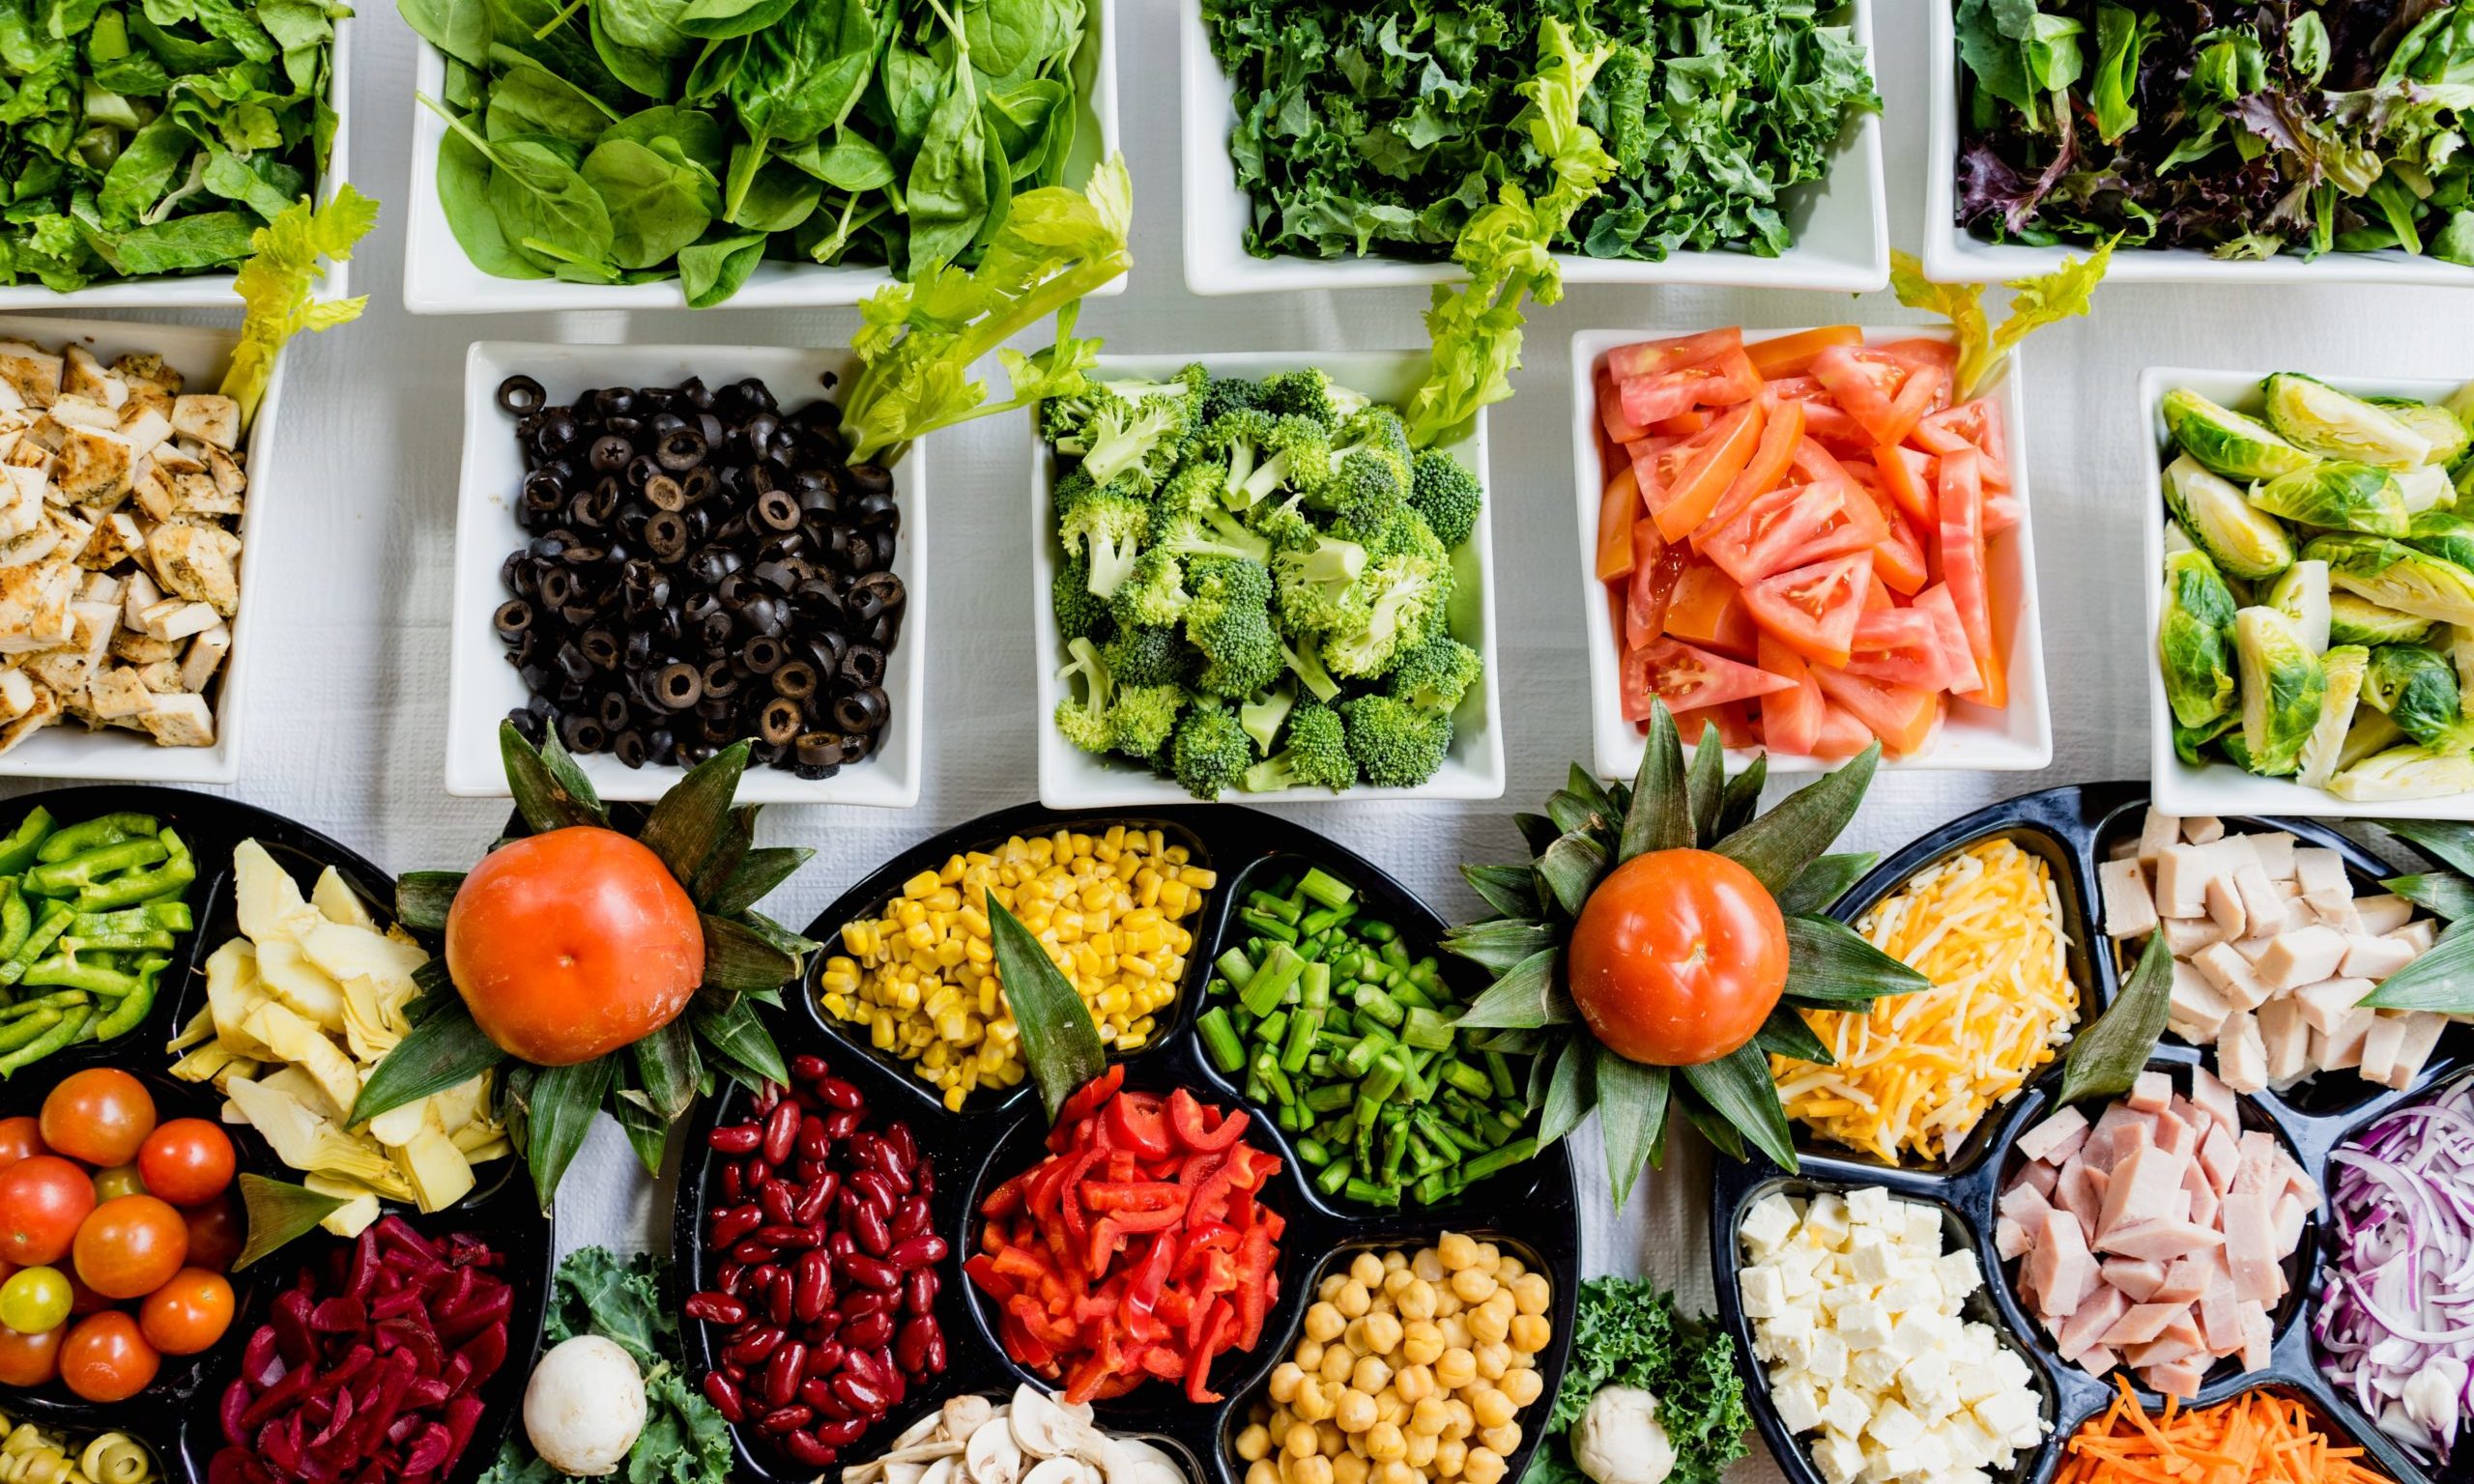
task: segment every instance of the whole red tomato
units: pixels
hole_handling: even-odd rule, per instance
[[[147,1296],[140,1309],[140,1327],[145,1340],[163,1355],[191,1356],[212,1347],[227,1330],[234,1315],[235,1298],[230,1284],[222,1275],[192,1267],[181,1270],[172,1279]]]
[[[245,1246],[246,1231],[245,1215],[237,1197],[228,1192],[212,1200],[181,1211],[188,1235],[187,1261],[191,1266],[227,1273]]]
[[[0,1385],[30,1387],[45,1384],[58,1375],[60,1352],[69,1327],[62,1326],[37,1334],[26,1334],[0,1327]]]
[[[0,1172],[0,1258],[21,1266],[50,1265],[68,1253],[80,1226],[97,1203],[87,1171],[69,1160],[52,1155],[38,1155]]]
[[[1629,1060],[1656,1066],[1689,1066],[1719,1059],[1749,1042],[1776,1005],[1786,983],[1788,953],[1782,916],[1772,896],[1747,869],[1727,857],[1692,848],[1648,852],[1619,866],[1593,892],[1579,916],[1566,958],[1571,992],[1584,1019],[1597,1039]]]
[[[111,1068],[93,1068],[72,1073],[55,1086],[43,1104],[40,1123],[41,1139],[53,1152],[102,1169],[129,1163],[157,1124],[156,1106],[144,1085],[130,1073]]]
[[[187,1262],[187,1231],[180,1213],[157,1196],[139,1194],[115,1198],[98,1207],[77,1229],[72,1247],[77,1275],[96,1292],[111,1299],[142,1298],[171,1279]]]
[[[46,1152],[40,1136],[38,1120],[29,1114],[0,1120],[0,1172],[23,1160]]]
[[[199,1118],[180,1118],[161,1125],[141,1144],[136,1162],[147,1191],[179,1208],[195,1205],[219,1195],[234,1179],[236,1156],[231,1139],[215,1124]]]
[[[650,848],[618,832],[579,825],[518,840],[490,852],[463,881],[448,913],[445,946],[450,974],[477,1024],[493,1042],[518,1058],[545,1067],[578,1064],[637,1042],[672,1021],[683,1011],[703,978],[705,944],[694,903]]]
[[[124,1311],[112,1310],[88,1317],[70,1328],[58,1351],[61,1382],[75,1395],[93,1402],[124,1401],[152,1384],[159,1367],[159,1355],[144,1338],[137,1321]]]

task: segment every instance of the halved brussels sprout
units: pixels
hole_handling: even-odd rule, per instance
[[[2291,774],[2325,707],[2326,682],[2321,661],[2305,646],[2289,619],[2272,608],[2250,607],[2236,613],[2234,635],[2242,717],[2241,737],[2249,770],[2263,777]]]
[[[2253,506],[2238,488],[2184,454],[2166,468],[2164,482],[2169,508],[2200,550],[2205,552],[2224,574],[2246,579],[2270,578],[2289,566],[2294,558],[2293,541],[2275,518]]]
[[[2162,398],[2161,411],[2171,435],[2183,450],[2208,470],[2231,479],[2249,481],[2273,478],[2308,468],[2316,456],[2294,446],[2258,419],[2229,410],[2190,389],[2176,387]]]
[[[2445,407],[2405,397],[2372,397],[2364,399],[2428,440],[2431,446],[2425,463],[2447,468],[2461,458],[2474,439],[2458,415]]]
[[[2474,523],[2446,510],[2431,510],[2413,515],[2404,541],[2415,549],[2452,561],[2474,572]]]
[[[2238,740],[2239,712],[2230,710],[2199,728],[2186,728],[2176,724],[2172,727],[2172,744],[2177,757],[2188,766],[2203,767],[2207,760],[2201,752],[2201,748],[2220,739]]]
[[[2334,585],[2383,607],[2434,620],[2455,623],[2474,623],[2474,571],[2382,537],[2339,532],[2315,538],[2304,550],[2304,557],[2328,561]]]
[[[2396,644],[2374,649],[2363,687],[2364,699],[2390,717],[2402,730],[2420,744],[2444,751],[2462,751],[2474,738],[2462,723],[2460,687],[2454,668],[2444,656],[2427,645]]]
[[[2237,607],[2215,567],[2204,554],[2196,550],[2170,555],[2165,561],[2165,604],[2159,625],[2158,645],[2161,671],[2169,701],[2181,727],[2198,728],[2228,713],[2232,707],[2234,692],[2230,632]]]
[[[2289,617],[2305,644],[2316,655],[2328,649],[2331,625],[2331,597],[2328,568],[2324,561],[2298,561],[2273,583],[2260,601]]]
[[[2428,638],[2433,625],[2429,619],[2381,607],[2347,591],[2333,591],[2330,598],[2330,643],[2373,645],[2396,642],[2418,642]]]
[[[2198,550],[2197,546],[2178,521],[2170,518],[2165,522],[2163,544],[2164,553],[2169,556],[2181,552]]]
[[[2297,782],[2312,787],[2324,787],[2335,775],[2358,705],[2371,653],[2359,644],[2331,648],[2321,659],[2327,686],[2321,716],[2304,747],[2298,763]]]
[[[2397,477],[2387,469],[2363,463],[2330,460],[2254,487],[2248,499],[2256,508],[2305,525],[2395,537],[2405,536],[2409,528],[2409,517]]]
[[[2342,772],[2381,752],[2406,742],[2405,733],[2383,712],[2372,706],[2358,706],[2339,758],[2339,768]]]
[[[2458,501],[2459,493],[2445,470],[2436,464],[2394,471],[2403,506],[2409,515],[2436,509],[2452,509]]]
[[[2414,467],[2430,461],[2431,441],[2385,411],[2306,375],[2279,372],[2262,381],[2266,421],[2289,442],[2312,453],[2397,468]]]
[[[2331,780],[2327,791],[2341,798],[2355,802],[2400,801],[2460,794],[2474,788],[2474,757],[2435,754],[2420,746],[2395,747],[2363,760]]]

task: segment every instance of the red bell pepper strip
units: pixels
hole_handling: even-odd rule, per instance
[[[1102,1212],[1169,1212],[1181,1218],[1188,1194],[1174,1182],[1134,1182],[1112,1183],[1085,1182],[1081,1192],[1084,1203],[1090,1210]]]
[[[1238,1327],[1235,1348],[1251,1351],[1259,1338],[1276,1281],[1272,1274],[1271,1233],[1266,1223],[1258,1222],[1248,1228],[1239,1250],[1236,1265]]]
[[[1138,1102],[1136,1094],[1121,1094],[1107,1105],[1106,1126],[1120,1146],[1146,1159],[1162,1159],[1173,1154],[1168,1126],[1157,1107],[1147,1107]]]
[[[1231,1322],[1230,1312],[1224,1300],[1216,1298],[1206,1314],[1200,1336],[1188,1352],[1185,1388],[1188,1399],[1197,1404],[1207,1404],[1221,1400],[1219,1394],[1209,1390],[1207,1385],[1209,1362],[1224,1345]]]
[[[1194,1151],[1226,1150],[1237,1143],[1249,1122],[1249,1116],[1242,1111],[1230,1113],[1215,1127],[1206,1128],[1203,1109],[1197,1100],[1182,1087],[1171,1093],[1168,1104],[1168,1119],[1176,1139],[1188,1149]]]

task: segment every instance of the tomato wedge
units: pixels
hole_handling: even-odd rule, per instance
[[[1742,603],[1739,586],[1721,571],[1705,562],[1694,562],[1686,566],[1678,578],[1666,614],[1665,632],[1672,637],[1740,656],[1749,656],[1755,651],[1758,630]]]
[[[1913,596],[1930,581],[1930,570],[1922,539],[1888,495],[1868,487],[1867,493],[1871,496],[1886,527],[1886,535],[1873,547],[1874,571],[1881,585],[1905,596]]]
[[[1930,740],[1941,714],[1941,698],[1937,693],[1890,684],[1827,669],[1816,669],[1811,671],[1828,699],[1847,710],[1893,755],[1910,756],[1921,750]]]
[[[1911,367],[1936,366],[1946,374],[1954,370],[1957,359],[1957,346],[1950,340],[1920,336],[1884,343],[1873,349],[1880,354]]]
[[[1605,363],[1607,374],[1619,384],[1627,379],[1654,376],[1694,366],[1744,349],[1740,328],[1733,327],[1687,335],[1635,343],[1609,351]]]
[[[1633,568],[1632,527],[1639,514],[1638,490],[1634,469],[1627,462],[1607,482],[1601,498],[1595,576],[1603,581],[1612,581],[1627,575]]]
[[[1883,446],[1875,448],[1876,462],[1882,487],[1912,519],[1929,526],[1938,522],[1934,490],[1935,469],[1933,456],[1908,446]]]
[[[1646,466],[1637,452],[1634,463],[1636,477],[1663,540],[1683,541],[1708,515],[1753,456],[1764,429],[1762,403],[1748,400],[1732,408],[1702,432],[1648,456]]]
[[[1791,682],[1756,668],[1670,638],[1661,638],[1625,657],[1622,681],[1623,714],[1628,722],[1648,721],[1653,699],[1663,699],[1670,711],[1679,713],[1762,696],[1787,687]]]
[[[1848,674],[1927,692],[1947,690],[1963,679],[1971,688],[1977,677],[1963,637],[1956,632],[1954,611],[1950,611],[1951,631],[1948,637],[1957,639],[1956,648],[1946,647],[1936,612],[1923,606],[1866,613],[1854,637],[1855,653],[1843,668]],[[1946,593],[1938,586],[1931,591]]]
[[[1756,658],[1764,671],[1792,679],[1791,686],[1758,698],[1765,744],[1773,751],[1786,754],[1810,754],[1820,740],[1827,701],[1800,655],[1767,633],[1760,640]]]
[[[1949,381],[1949,371],[1936,359],[1917,361],[1881,350],[1863,350],[1835,346],[1823,350],[1814,359],[1812,373],[1876,444],[1897,445],[1937,402]]]
[[[1741,589],[1745,610],[1766,634],[1814,664],[1847,666],[1872,582],[1873,558],[1868,551],[1775,574]]]
[[[1637,648],[1657,637],[1665,625],[1668,607],[1680,576],[1690,561],[1689,548],[1662,542],[1649,520],[1637,522],[1632,532],[1633,563],[1625,614],[1625,648]]]
[[[1725,491],[1708,517],[1692,530],[1691,538],[1696,548],[1754,499],[1775,487],[1786,473],[1802,440],[1805,411],[1802,403],[1765,400],[1764,420],[1760,441],[1748,461]]]
[[[1941,457],[1938,497],[1941,517],[1938,551],[1940,575],[1955,606],[1969,647],[1985,681],[1985,704],[1999,706],[2006,700],[2006,683],[1995,662],[1983,524],[1983,499],[1977,453],[1971,447],[1951,451]]]
[[[1810,751],[1815,757],[1833,760],[1855,756],[1876,740],[1870,730],[1852,712],[1825,700],[1825,709],[1817,741]]]
[[[1739,346],[1701,361],[1645,374],[1616,375],[1625,415],[1635,424],[1652,424],[1697,407],[1724,407],[1749,400],[1763,387],[1762,378]]]
[[[1597,404],[1602,429],[1607,438],[1620,444],[1637,441],[1647,436],[1648,430],[1625,417],[1620,390],[1611,379],[1602,374],[1596,379]]]
[[[1707,428],[1715,416],[1704,408],[1694,408],[1658,420],[1649,429],[1653,436],[1672,438],[1686,438]]]
[[[1805,373],[1819,353],[1833,346],[1850,347],[1861,345],[1864,332],[1856,326],[1842,325],[1797,331],[1746,344],[1745,352],[1762,376],[1770,381]]]
[[[1870,550],[1888,534],[1880,505],[1850,479],[1785,487],[1758,497],[1702,545],[1702,553],[1741,585],[1827,558]]]
[[[1998,495],[1988,494],[1984,502],[1984,528],[1988,539],[2001,534],[2018,526],[2024,520],[2024,505],[2015,495]]]
[[[1986,489],[2004,493],[2011,487],[2006,427],[1999,404],[1990,397],[1981,397],[1934,414],[1919,420],[1913,431],[1913,442],[1938,455],[1971,447],[1981,458],[1980,480]]]
[[[1748,749],[1757,745],[1757,739],[1744,713],[1752,702],[1743,701],[1674,713],[1680,740],[1686,746],[1697,746],[1707,727],[1715,726],[1723,749]]]

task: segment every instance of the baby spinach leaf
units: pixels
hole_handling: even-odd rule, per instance
[[[719,239],[685,248],[678,255],[682,290],[690,307],[710,307],[726,300],[742,287],[762,258],[766,239],[764,234],[751,232]]]
[[[582,150],[590,148],[618,117],[600,100],[527,59],[499,79],[490,90],[485,116],[485,135],[494,140],[528,134],[546,135],[565,140]]]
[[[609,31],[606,6],[588,6],[590,40],[595,54],[612,76],[633,92],[657,100],[668,98],[670,89],[668,72],[659,56],[622,42]]]
[[[494,27],[486,0],[397,0],[398,14],[421,37],[446,56],[476,70],[487,70]]]
[[[627,139],[649,145],[662,138],[675,140],[683,155],[718,179],[726,169],[727,150],[723,128],[710,113],[698,109],[667,104],[642,109],[609,125],[603,138]]]
[[[731,224],[745,230],[768,233],[793,231],[815,213],[825,184],[784,160],[765,161],[757,169],[732,215]]]
[[[949,76],[947,91],[929,120],[927,130],[907,175],[905,193],[910,215],[909,270],[915,277],[950,262],[977,234],[989,212],[985,128],[979,115],[976,83],[967,65],[956,68]]]
[[[619,269],[647,269],[668,260],[701,237],[718,210],[718,192],[709,177],[682,160],[671,158],[633,139],[604,139],[585,159],[579,176],[602,201],[610,232],[610,258]]]

